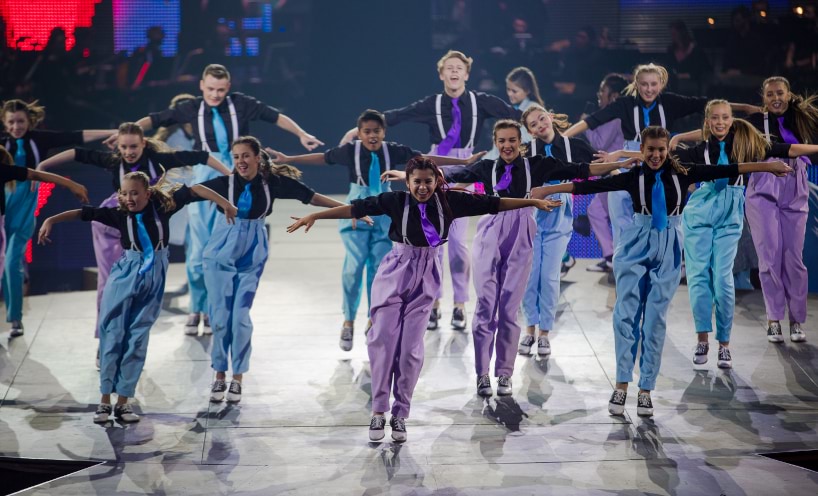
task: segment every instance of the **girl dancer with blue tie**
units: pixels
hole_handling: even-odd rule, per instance
[[[237,209],[224,198],[200,184],[192,187],[180,186],[170,194],[153,185],[146,173],[136,171],[126,173],[122,180],[118,207],[84,207],[80,210],[71,210],[46,219],[40,229],[38,241],[42,244],[51,241],[49,237],[54,224],[67,221],[97,221],[120,230],[123,255],[113,267],[105,289],[99,316],[100,326],[100,389],[102,396],[94,417],[95,423],[106,423],[112,414],[121,422],[136,422],[140,420],[127,400],[133,396],[145,362],[150,330],[160,313],[168,261],[169,220],[172,215],[196,197],[216,202],[226,213],[227,221],[232,222]],[[111,404],[111,393],[118,394],[115,408]]]
[[[418,156],[406,165],[405,175],[408,192],[385,192],[373,197],[352,200],[352,204],[311,214],[296,221],[287,230],[292,233],[304,225],[308,231],[317,219],[344,219],[386,215],[390,218],[389,236],[395,243],[380,265],[372,289],[373,299],[371,310],[372,328],[368,335],[368,347],[372,377],[372,416],[369,429],[369,439],[376,442],[384,438],[385,413],[389,409],[390,391],[394,394],[390,422],[392,440],[400,442],[407,441],[406,419],[409,415],[412,395],[423,365],[424,355],[423,335],[442,279],[441,266],[437,253],[446,240],[453,220],[460,217],[490,214],[527,207],[550,210],[560,203],[547,200],[512,199],[450,191],[442,174],[433,161]]]
[[[526,67],[518,67],[509,72],[506,78],[506,90],[509,102],[517,110],[524,111],[534,104],[544,107],[544,103],[541,97],[536,78],[531,70]],[[492,146],[492,149],[483,157],[487,159],[497,159],[499,156],[499,152],[496,147]],[[522,133],[522,139],[523,143],[527,143],[531,141],[531,136],[523,126]]]
[[[685,206],[688,187],[696,182],[735,177],[749,172],[770,172],[782,175],[793,171],[783,162],[758,162],[723,166],[691,165],[682,166],[676,158],[668,157],[669,133],[665,128],[651,126],[642,131],[640,138],[644,163],[628,172],[600,180],[547,186],[537,195],[562,193],[587,194],[608,191],[627,191],[633,201],[634,211],[632,223],[624,229],[613,259],[617,297],[613,317],[616,357],[616,387],[607,407],[612,415],[623,415],[629,382],[632,382],[637,349],[641,346],[639,391],[637,405],[637,415],[653,416],[653,407],[650,394],[655,387],[660,367],[666,329],[667,308],[680,283],[682,246],[681,214]]]

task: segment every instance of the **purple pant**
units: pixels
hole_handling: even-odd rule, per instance
[[[424,335],[434,301],[442,280],[440,263],[438,257],[439,248],[415,247],[395,242],[390,252],[385,255],[380,264],[372,288],[372,298],[370,312],[372,327],[368,335],[368,353],[370,358],[372,407],[373,412],[386,412],[389,408],[390,390],[394,395],[394,402],[391,409],[392,416],[408,417],[412,395],[420,374],[424,359]]]
[[[781,178],[768,173],[756,173],[751,175],[746,193],[746,213],[755,247],[758,255],[760,276],[768,320],[783,321],[787,309],[791,321],[804,323],[806,319],[808,283],[807,269],[803,262],[803,251],[808,213],[808,185],[806,172],[807,166],[802,159],[788,159],[794,173]]]
[[[449,266],[452,282],[454,303],[464,303],[469,300],[468,287],[470,276],[470,261],[468,245],[466,240],[469,218],[458,218],[451,223],[448,234],[448,241],[445,245],[448,251]],[[458,158],[467,158],[471,156],[473,149],[467,148],[453,148],[447,156]],[[438,255],[442,266],[443,260],[443,248],[441,248]],[[429,154],[437,154],[437,145],[433,145]],[[442,297],[442,284],[436,296],[437,300]]]
[[[493,353],[496,346],[495,376],[505,375],[512,376],[520,331],[517,321],[518,314],[531,268],[533,239],[536,232],[536,226],[530,207],[518,210],[505,211],[493,216],[484,216],[479,221],[472,252],[474,265],[474,284],[477,296],[477,300],[472,329],[475,349],[475,368],[478,375],[488,374]]]
[[[613,242],[612,231],[608,209],[607,193],[597,193],[591,201],[587,209],[587,213],[592,230],[598,241],[604,257],[608,257],[613,255]]]
[[[92,231],[92,239],[98,271],[97,282],[97,309],[99,313],[103,292],[111,270],[113,266],[122,255],[123,251],[120,242],[121,236],[119,230],[95,221],[91,225]],[[114,193],[100,204],[100,207],[116,207],[118,204],[118,194]],[[99,321],[97,321],[95,328],[95,337],[99,338]]]

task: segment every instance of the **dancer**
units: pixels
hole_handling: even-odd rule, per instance
[[[288,165],[273,165],[257,139],[250,135],[234,139],[232,149],[235,170],[232,174],[212,179],[201,184],[226,197],[238,207],[238,219],[234,224],[219,220],[203,252],[205,282],[208,288],[210,320],[214,336],[210,362],[217,375],[211,389],[210,401],[219,402],[226,398],[230,402],[241,401],[243,376],[249,369],[253,328],[250,312],[268,255],[268,239],[264,224],[266,217],[272,213],[273,201],[277,199],[296,199],[306,204],[329,207],[345,205],[317,193],[299,181],[300,171]],[[228,388],[225,377],[230,362],[233,375]]]
[[[99,207],[85,206],[80,210],[70,210],[46,219],[39,232],[39,242],[43,244],[51,241],[50,234],[54,224],[67,221],[97,221],[120,230],[123,254],[113,267],[105,289],[100,312],[100,346],[101,350],[100,385],[101,399],[94,417],[94,423],[107,423],[112,413],[116,419],[126,423],[140,421],[128,399],[133,397],[145,362],[150,330],[160,313],[168,261],[169,217],[196,197],[216,202],[225,212],[230,223],[238,211],[222,197],[202,185],[196,185],[190,188],[179,186],[173,192],[165,192],[157,185],[152,186],[147,174],[138,171],[125,174],[121,181],[121,193],[118,207]],[[112,408],[111,397],[114,392],[118,395],[116,405]]]
[[[573,199],[571,194],[560,194],[549,198],[563,203],[557,212],[545,214],[537,211],[535,217],[537,231],[534,239],[533,261],[525,289],[522,305],[527,327],[526,332],[518,346],[518,352],[523,355],[529,355],[536,341],[538,356],[545,357],[551,354],[549,334],[554,325],[560,292],[560,276],[563,257],[573,232]],[[537,104],[533,104],[523,113],[522,122],[532,137],[525,154],[532,158],[537,155],[554,158],[562,162],[591,163],[595,158],[595,151],[582,140],[561,136],[560,131],[570,126],[566,115],[553,113]],[[589,171],[592,176],[608,174],[612,167],[592,164]],[[535,329],[539,325],[539,336],[535,339]]]
[[[10,337],[16,337],[24,334],[22,303],[25,277],[24,258],[26,249],[34,231],[36,220],[34,214],[37,207],[38,187],[37,183],[24,180],[15,183],[5,200],[5,205],[8,215],[5,221],[6,246],[4,275],[2,281],[2,288],[6,306],[6,321],[11,323]],[[68,132],[48,131],[34,129],[45,119],[45,108],[35,102],[29,103],[17,99],[4,102],[0,108],[0,119],[5,129],[5,135],[0,137],[0,141],[12,156],[16,165],[33,169],[54,149],[73,145],[77,145],[109,136],[114,130],[89,130]]]
[[[526,67],[518,67],[509,72],[506,78],[506,90],[509,102],[514,108],[524,112],[527,108],[533,104],[537,104],[543,107],[545,105],[541,97],[536,78],[531,70]],[[499,157],[499,150],[492,145],[492,149],[483,158],[495,160]],[[522,143],[528,143],[531,141],[531,136],[523,126],[522,133]]]
[[[469,158],[476,147],[480,131],[486,118],[504,118],[519,119],[522,112],[493,95],[467,90],[466,85],[470,75],[473,59],[458,51],[450,50],[437,61],[438,76],[443,83],[443,93],[428,96],[405,107],[384,112],[387,122],[391,127],[406,122],[417,122],[428,126],[432,154],[457,158]],[[458,330],[466,329],[465,303],[468,299],[468,286],[470,275],[469,253],[466,238],[468,219],[455,220],[448,238],[447,248],[453,289],[453,308],[451,326]],[[432,330],[438,329],[441,317],[440,302],[443,288],[436,299],[427,329]],[[358,130],[350,129],[342,140],[342,144],[353,139]],[[439,252],[442,260],[443,254],[442,248]]]
[[[781,175],[792,172],[792,168],[781,162],[757,162],[719,166],[697,165],[681,165],[676,158],[668,157],[669,131],[657,126],[649,126],[641,132],[643,163],[629,172],[594,181],[546,186],[536,195],[562,193],[587,194],[605,191],[627,191],[632,199],[634,207],[633,223],[624,229],[614,256],[617,298],[613,314],[616,357],[616,385],[607,407],[612,415],[623,415],[629,382],[633,381],[633,370],[637,351],[641,344],[639,391],[637,405],[637,415],[653,416],[653,407],[650,394],[655,387],[660,367],[666,329],[667,309],[680,281],[682,246],[681,214],[685,206],[688,187],[696,182],[735,177],[749,172],[770,172]]]
[[[383,439],[385,423],[384,413],[389,409],[390,390],[394,396],[391,411],[390,425],[392,439],[403,443],[407,438],[405,419],[409,417],[411,400],[424,360],[424,328],[442,280],[441,266],[437,252],[447,239],[453,220],[460,217],[490,214],[532,206],[544,210],[550,210],[560,203],[549,200],[513,199],[450,191],[440,170],[432,160],[417,156],[407,163],[405,175],[408,192],[384,192],[375,197],[356,199],[349,205],[314,213],[299,219],[288,228],[288,232],[293,232],[304,226],[307,232],[316,220],[386,215],[390,218],[389,236],[395,243],[380,265],[373,284],[371,314],[372,328],[368,335],[368,348],[372,377],[372,416],[369,429],[369,439],[374,442]],[[531,216],[527,209],[523,214]]]
[[[807,218],[809,212],[808,201],[809,190],[807,176],[808,158],[789,159],[789,164],[796,172],[790,176],[779,178],[762,175],[751,176],[747,190],[746,213],[759,261],[759,272],[768,320],[767,339],[776,344],[784,341],[780,322],[788,313],[790,325],[790,339],[794,342],[807,341],[802,327],[806,320],[807,310],[808,273],[802,260]],[[788,80],[782,77],[772,77],[765,80],[762,87],[764,113],[752,116],[750,120],[770,141],[794,144],[807,144],[818,135],[818,96],[803,97],[792,93]]]
[[[194,149],[208,151],[232,169],[231,143],[240,136],[249,134],[251,121],[260,120],[275,124],[280,128],[297,136],[304,147],[311,150],[324,143],[305,131],[288,116],[250,96],[235,92],[230,93],[231,83],[230,73],[223,65],[211,64],[204,69],[200,83],[202,96],[140,119],[137,123],[145,131],[161,126],[190,124],[194,130]],[[186,261],[191,298],[189,314],[185,329],[185,334],[196,334],[201,318],[207,309],[207,288],[205,287],[201,255],[213,229],[217,216],[216,208],[208,202],[193,203],[189,209],[190,246],[188,252],[191,256]],[[214,178],[218,175],[209,168],[195,167],[193,182],[198,183]],[[209,334],[210,329],[205,320],[202,333]],[[107,142],[113,142],[116,137],[111,137]]]
[[[379,175],[395,166],[407,163],[410,159],[419,156],[438,161],[459,164],[468,164],[480,158],[485,152],[478,153],[466,159],[461,159],[424,155],[406,146],[391,142],[385,143],[386,120],[382,113],[371,109],[363,112],[357,120],[358,138],[355,142],[331,149],[324,153],[290,156],[271,150],[273,161],[279,163],[314,165],[333,164],[345,165],[349,171],[349,191],[347,202],[376,195],[390,189],[389,183],[382,183]],[[346,251],[344,261],[342,275],[344,321],[342,327],[339,345],[343,351],[350,351],[353,345],[354,323],[360,301],[364,268],[367,274],[366,287],[368,310],[371,299],[371,286],[381,260],[388,252],[392,244],[388,236],[388,219],[384,216],[372,218],[375,223],[372,227],[358,224],[355,219],[340,219],[339,224],[341,237]]]
[[[715,307],[716,339],[719,343],[717,365],[721,368],[732,368],[732,358],[729,345],[735,307],[733,266],[743,229],[745,208],[744,175],[734,179],[705,182],[691,195],[683,214],[682,224],[684,237],[687,285],[698,339],[693,362],[700,365],[707,362],[709,350],[709,333],[713,331],[712,316]],[[671,151],[683,162],[725,165],[731,163],[755,161],[775,157],[789,158],[818,152],[818,146],[767,142],[762,134],[744,119],[733,118],[729,103],[724,100],[710,100],[705,111],[705,122],[702,130],[675,136],[670,143]],[[687,139],[691,135],[705,140],[690,148],[675,147],[677,141]]]

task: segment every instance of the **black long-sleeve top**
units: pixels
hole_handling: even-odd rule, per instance
[[[280,111],[252,97],[238,92],[233,92],[229,96],[235,107],[238,126],[238,133],[234,133],[228,102],[226,97],[217,108],[226,128],[229,142],[232,143],[234,136],[245,136],[250,134],[250,121],[260,120],[276,124],[280,115]],[[183,102],[172,108],[149,114],[153,128],[178,124],[189,124],[193,125],[194,149],[199,150],[203,149],[198,123],[198,115],[204,99],[200,96],[192,100]],[[213,151],[219,150],[213,129],[211,107],[204,103],[203,124],[208,148]]]
[[[707,142],[700,142],[695,146],[687,148],[677,147],[674,153],[683,164],[701,164],[706,163],[705,158],[705,151],[707,150],[711,165],[717,165],[720,153],[719,140],[712,135]],[[763,160],[772,157],[778,157],[787,158],[791,145],[783,143],[775,143],[766,149],[764,157],[754,157],[747,161]],[[732,154],[734,137],[734,133],[730,132],[724,139],[725,147],[725,152],[730,162],[738,162]],[[739,184],[740,185],[746,184],[746,179],[741,181],[741,175],[729,179],[728,184],[733,185]]]
[[[74,131],[66,132],[60,131],[30,130],[23,136],[24,144],[24,149],[26,153],[26,162],[25,166],[31,169],[35,169],[38,165],[37,158],[41,161],[46,159],[51,149],[83,144],[83,135],[82,131]],[[4,143],[6,150],[14,157],[17,151],[17,140],[7,134],[3,134],[0,143]]]
[[[596,151],[584,141],[576,138],[568,138],[571,150],[571,159],[569,160],[564,138],[557,132],[552,142],[551,152],[554,157],[564,162],[583,163],[590,163],[595,159],[594,155]],[[546,143],[540,139],[535,138],[528,145],[526,156],[531,157],[538,155],[546,156]]]
[[[407,226],[407,237],[412,246],[429,246],[421,226],[420,210],[417,206],[419,202],[407,192],[385,192],[375,196],[352,201],[352,215],[357,219],[365,216],[388,215],[391,221],[388,235],[393,242],[404,243],[402,230],[403,212],[407,195],[409,195],[409,214]],[[455,191],[445,191],[445,197],[450,210],[451,216],[443,209],[443,229],[441,229],[439,213],[437,209],[437,202],[433,199],[427,202],[427,217],[440,235],[442,241],[447,239],[451,222],[456,218],[489,214],[498,214],[500,198],[483,195],[473,195],[468,193]]]
[[[605,123],[620,118],[622,132],[626,140],[633,140],[645,128],[642,108],[647,107],[641,97],[637,96],[622,96],[612,103],[588,116],[584,120],[590,129],[594,129]],[[669,92],[663,92],[656,99],[657,104],[649,113],[651,125],[661,126],[661,121],[659,109],[659,103],[663,106],[666,123],[665,127],[670,127],[675,120],[697,112],[703,112],[708,101],[707,97],[696,97],[684,96]],[[638,115],[639,129],[634,128],[634,106],[638,106]]]
[[[657,172],[644,163],[624,173],[597,180],[574,183],[574,194],[582,195],[595,193],[615,191],[627,191],[632,199],[634,212],[639,213],[643,212],[639,183],[640,175],[644,175],[645,212],[651,210],[652,189]],[[712,166],[692,164],[684,164],[688,170],[687,174],[676,173],[675,175],[679,182],[679,194],[675,188],[670,160],[666,160],[660,169],[664,171],[661,178],[665,191],[666,202],[668,215],[673,215],[678,203],[680,215],[687,201],[687,192],[690,185],[702,181],[709,181],[722,178],[734,178],[739,175],[738,164],[731,164],[724,166]]]
[[[589,175],[589,164],[565,163],[556,158],[537,155],[528,159],[531,176],[531,188],[537,187],[547,183],[552,180],[588,179]],[[492,173],[496,162],[496,181],[499,182],[505,170],[506,163],[501,159],[495,160],[482,159],[468,166],[449,166],[441,168],[447,181],[457,183],[472,183],[479,182],[483,183],[487,195],[494,195]],[[509,188],[496,192],[500,197],[517,198],[526,198],[526,174],[524,161],[522,156],[518,156],[512,163],[512,180]]]
[[[5,197],[5,189],[4,187],[5,183],[12,181],[23,181],[27,180],[28,168],[17,166],[8,166],[0,165],[0,215],[4,215],[6,206]]]
[[[355,164],[355,143],[353,142],[327,150],[324,154],[324,161],[328,164],[334,164],[343,165],[348,168],[349,176],[349,180],[352,184],[357,182],[357,174]],[[422,153],[407,146],[392,142],[384,142],[390,159],[390,168],[395,169],[397,165],[403,165],[413,158],[422,154]],[[368,176],[370,165],[372,161],[371,152],[362,145],[360,153],[361,174],[364,184],[368,186]],[[386,163],[383,146],[375,152],[379,158],[381,173],[386,170]]]
[[[113,190],[118,191],[121,186],[121,177],[130,172],[140,171],[146,173],[152,181],[161,176],[166,170],[179,167],[206,163],[209,157],[208,152],[194,151],[156,152],[146,147],[141,156],[134,164],[128,164],[116,153],[88,149],[79,147],[74,149],[75,155],[75,161],[99,167],[111,173]]]
[[[793,133],[800,143],[804,143],[804,139],[799,132],[796,123],[796,114],[791,104],[783,114],[784,120],[784,127]],[[777,118],[782,116],[768,113],[769,132],[771,142],[776,142],[783,143],[784,139],[782,138]],[[746,119],[762,133],[765,133],[764,122],[765,112],[752,114]]]
[[[284,176],[271,174],[266,181],[266,187],[261,174],[257,174],[250,182],[250,191],[252,195],[252,203],[247,218],[254,219],[270,215],[273,209],[273,203],[275,199],[294,199],[306,204],[310,203],[316,192],[300,181]],[[200,184],[210,189],[231,201],[229,188],[230,176],[220,176]],[[248,182],[238,174],[233,173],[233,188],[232,203],[237,206],[240,196]],[[269,203],[265,188],[267,188],[269,195]],[[217,206],[218,210],[223,212],[222,208]],[[200,198],[193,201],[203,200]]]
[[[169,218],[187,204],[196,199],[188,187],[183,186],[172,194],[176,207],[168,212],[163,209],[158,199],[151,198],[143,211],[143,222],[152,244],[157,249],[160,245],[167,248],[170,237]],[[119,230],[121,235],[120,243],[123,249],[132,249],[134,245],[138,251],[144,251],[138,236],[136,218],[132,222],[135,239],[131,239],[128,227],[128,219],[134,217],[137,212],[132,212],[116,207],[103,207],[83,206],[81,212],[81,220],[86,221],[96,221]],[[156,220],[162,225],[162,235],[160,241],[160,232]]]
[[[437,145],[443,140],[437,121],[436,104],[437,94],[423,98],[403,108],[389,110],[384,113],[388,125],[393,126],[405,122],[416,122],[428,126],[430,143]],[[522,117],[522,112],[495,96],[480,92],[474,92],[477,108],[477,123],[474,144],[475,148],[484,122],[486,118],[507,118],[518,120]],[[471,136],[472,122],[472,104],[468,89],[458,98],[458,106],[461,112],[461,124],[460,141],[458,147],[466,147]],[[444,93],[441,100],[441,117],[444,131],[448,132],[452,124],[452,98]]]

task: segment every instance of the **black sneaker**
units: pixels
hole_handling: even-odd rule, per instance
[[[488,374],[484,374],[477,378],[477,394],[481,396],[488,397],[492,396],[493,393],[489,376]]]
[[[611,415],[624,415],[624,407],[627,395],[627,391],[620,389],[615,389],[613,392],[608,405],[608,410]]]
[[[453,311],[452,316],[451,325],[453,329],[462,331],[466,329],[466,322],[467,324],[465,313],[463,309],[459,307],[455,307]]]
[[[115,418],[122,422],[129,423],[138,422],[141,418],[136,414],[133,411],[132,405],[128,403],[123,404],[115,406],[114,411]]]
[[[407,435],[405,423],[405,418],[401,417],[397,417],[393,415],[390,419],[390,426],[392,431],[391,435],[394,441],[399,442],[405,442],[407,439]]]
[[[339,343],[340,348],[344,351],[350,351],[353,346],[353,342],[354,328],[345,326],[342,328]]]
[[[241,382],[233,380],[230,383],[226,397],[226,400],[229,402],[236,403],[241,401],[242,389]]]
[[[369,437],[370,441],[381,441],[384,437],[384,433],[385,419],[384,415],[372,415],[369,428]]]
[[[97,408],[93,419],[94,423],[104,423],[108,422],[113,410],[112,404],[100,403]]]
[[[227,385],[225,381],[216,379],[214,382],[211,389],[210,398],[210,402],[220,402],[224,400],[225,394],[227,390]]]
[[[439,327],[439,319],[443,316],[439,308],[433,308],[430,317],[429,321],[427,324],[427,330],[437,330]]]
[[[767,338],[769,342],[776,343],[782,343],[784,340],[782,332],[780,322],[773,322],[769,324],[767,331]]]
[[[699,365],[707,363],[708,359],[709,347],[709,343],[705,342],[698,342],[694,354],[693,363]]]
[[[510,377],[506,375],[500,375],[498,378],[498,387],[497,392],[498,396],[508,396],[512,394],[512,382]]]
[[[531,350],[536,340],[534,336],[526,333],[523,337],[518,345],[518,353],[521,355],[527,356],[531,354]]]
[[[653,416],[654,412],[650,394],[645,392],[641,392],[638,394],[637,407],[637,415],[642,416]]]
[[[727,369],[732,368],[731,352],[730,352],[729,348],[720,345],[718,352],[718,360],[717,364],[719,368]]]
[[[18,337],[24,335],[24,327],[22,321],[12,321],[11,326],[9,337],[12,338]]]

